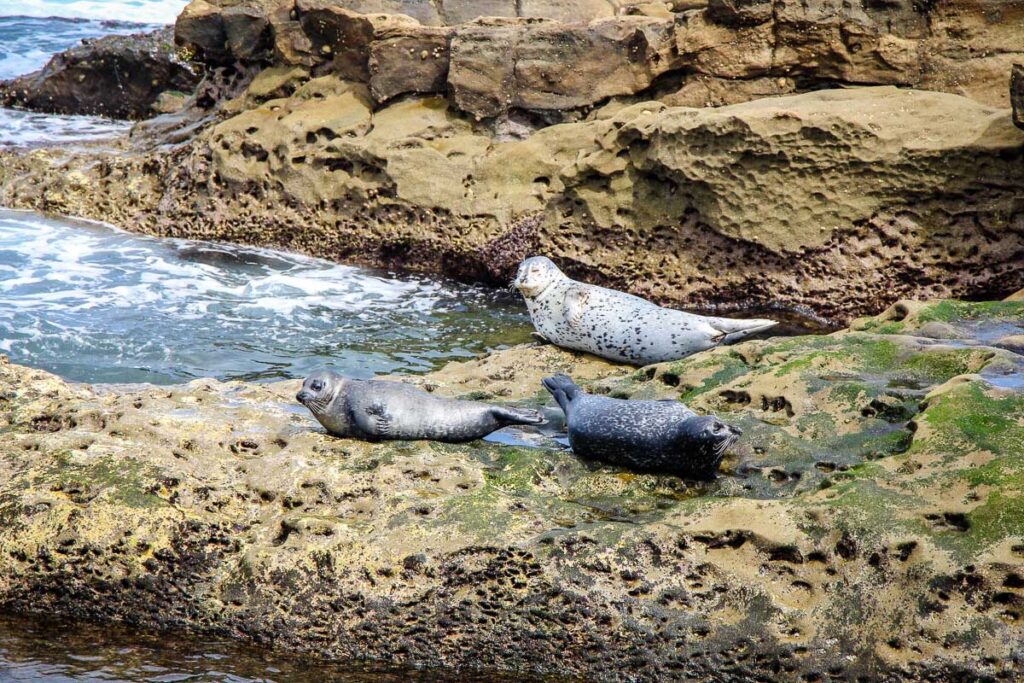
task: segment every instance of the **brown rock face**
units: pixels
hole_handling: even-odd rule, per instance
[[[370,83],[371,93],[376,101],[384,102],[399,94],[410,93],[437,93],[445,90],[450,65],[449,46],[451,30],[443,27],[409,26],[399,26],[381,32],[380,39],[372,42],[369,61]]]
[[[262,59],[269,39],[275,58],[293,65],[329,64],[348,78],[378,80],[371,92],[382,101],[405,92],[446,94],[456,106],[477,117],[493,117],[515,109],[557,111],[585,109],[610,97],[650,92],[661,76],[670,76],[685,88],[696,79],[738,80],[734,95],[708,98],[708,102],[737,102],[755,97],[760,79],[783,79],[790,85],[781,92],[815,89],[836,83],[904,85],[963,94],[989,104],[1007,106],[1005,75],[1012,62],[1023,58],[1024,3],[1010,2],[993,12],[976,3],[842,2],[835,0],[713,0],[709,3],[611,3],[604,0],[577,0],[573,2],[484,0],[435,4],[426,0],[275,0],[242,2],[195,0],[178,19],[178,40],[214,64]],[[413,63],[425,51],[431,63]],[[375,54],[378,67],[368,68],[369,56]],[[405,32],[396,37],[390,30],[398,26]]]
[[[574,25],[526,20],[498,22],[483,22],[458,28],[452,39],[448,83],[454,103],[462,110],[479,117],[493,117],[511,109],[562,110],[579,108],[616,95],[627,95],[647,89],[655,78],[676,66],[672,21],[646,17],[622,17],[611,20],[600,20],[587,25]]]
[[[1015,64],[1012,69],[1011,75],[1010,94],[1014,123],[1020,128],[1024,129],[1024,66]]]
[[[339,8],[332,0],[298,0],[296,8],[302,28],[311,41],[311,52],[325,60],[329,60],[329,68],[343,78],[364,82],[368,81],[370,76],[368,63],[371,44],[383,33],[394,28],[419,26],[415,19],[402,15],[362,14]]]
[[[79,46],[58,54],[41,70],[0,84],[0,101],[5,106],[17,106],[54,113],[100,115],[118,118],[141,118],[153,114],[153,105],[164,91],[191,92],[200,78],[175,56],[170,28],[152,33],[105,37],[85,42]]]

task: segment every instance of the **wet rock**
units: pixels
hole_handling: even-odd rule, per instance
[[[536,406],[548,400],[538,381],[546,372],[569,371],[596,394],[680,400],[743,425],[744,437],[726,457],[723,476],[707,485],[584,462],[548,439],[532,449],[481,441],[470,444],[366,443],[328,437],[307,415],[291,409],[296,382],[261,384],[199,380],[183,386],[99,390],[0,361],[0,603],[4,609],[229,632],[289,650],[410,665],[478,666],[483,651],[489,668],[597,680],[660,680],[668,670],[738,681],[769,674],[780,660],[791,678],[870,676],[941,681],[951,669],[964,678],[1019,677],[1024,580],[1020,574],[1024,487],[1024,394],[987,381],[994,367],[1023,367],[1020,356],[982,344],[947,346],[914,335],[935,319],[985,338],[997,329],[1024,332],[1024,306],[1016,303],[908,302],[839,334],[753,341],[646,368],[626,368],[543,344],[516,347],[412,380],[449,397],[503,391],[503,401]]]
[[[14,106],[51,113],[99,115],[117,118],[142,118],[154,114],[153,105],[161,94],[169,91],[185,93],[192,92],[200,78],[189,66],[178,59],[173,46],[170,28],[151,33],[84,40],[82,45],[57,54],[39,71],[0,83],[0,101],[5,106]]]

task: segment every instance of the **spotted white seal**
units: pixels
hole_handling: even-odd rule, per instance
[[[552,261],[545,257],[532,257],[523,261],[512,284],[523,294],[536,331],[551,343],[570,349],[587,352],[610,360],[640,365],[675,360],[697,352],[733,342],[776,325],[775,321],[760,319],[744,320],[701,316],[661,307],[633,295],[572,280],[562,273]]]
[[[506,407],[477,402],[438,397],[403,383],[380,380],[357,380],[323,369],[306,378],[296,400],[308,408],[324,428],[332,435],[367,440],[431,440],[447,442],[464,442],[480,438],[498,429],[515,424],[537,424],[544,420],[536,410]]]
[[[742,434],[742,429],[725,423],[711,415],[701,416],[676,400],[625,400],[587,394],[566,375],[559,374],[543,380],[543,385],[554,397],[565,414],[570,445],[574,453],[584,458],[600,460],[642,471],[660,472],[701,479],[712,478],[717,471],[725,452]]]

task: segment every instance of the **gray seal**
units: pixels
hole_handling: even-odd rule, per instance
[[[565,414],[570,446],[579,457],[598,460],[642,471],[667,473],[698,479],[713,478],[726,451],[742,434],[742,429],[725,423],[713,416],[701,416],[676,400],[625,400],[587,394],[566,375],[559,374],[542,380],[543,385],[554,397]]]
[[[382,440],[430,440],[456,443],[475,440],[503,427],[516,424],[536,424],[543,421],[538,411],[439,397],[402,383],[380,380],[357,380],[323,369],[306,378],[296,400],[309,409],[322,426],[332,435],[373,441]]]
[[[658,306],[641,298],[614,290],[575,281],[564,275],[552,261],[545,257],[532,257],[522,261],[513,284],[524,296],[532,321],[538,333],[553,344],[566,348],[590,353],[606,359],[638,365],[676,360],[697,352],[733,342],[776,325],[775,321],[760,319],[743,320],[701,316]]]

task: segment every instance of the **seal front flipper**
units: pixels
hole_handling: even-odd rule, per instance
[[[375,401],[366,407],[363,413],[356,412],[353,416],[356,425],[368,435],[379,438],[390,438],[392,434],[394,423],[393,419],[383,402]]]
[[[564,298],[564,317],[568,325],[573,328],[578,327],[582,322],[589,300],[589,293],[581,286],[575,285],[570,287]]]

